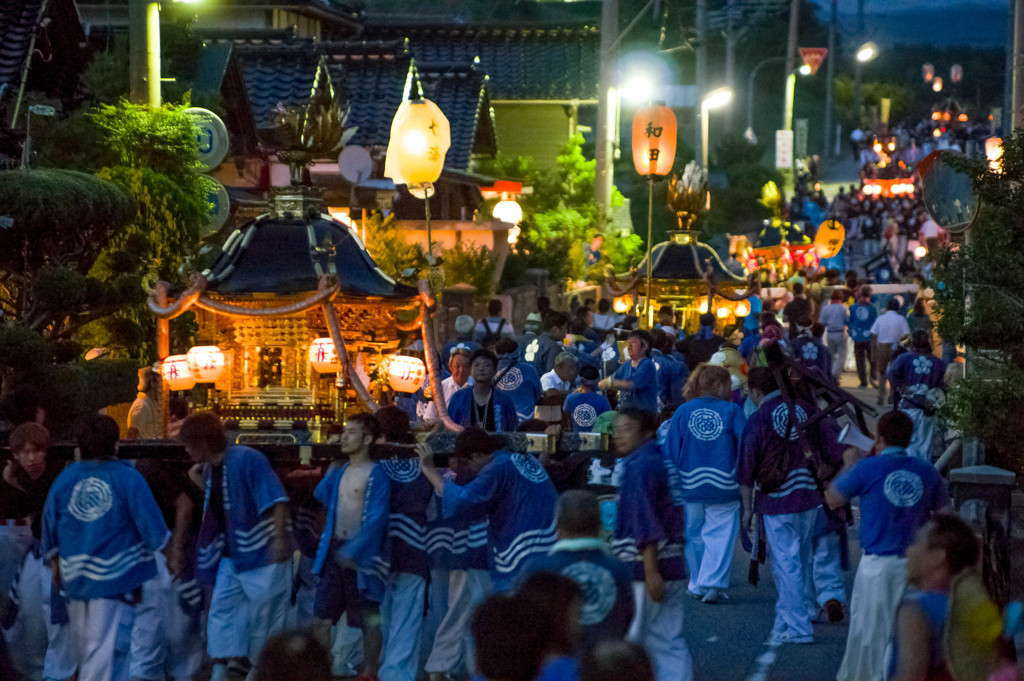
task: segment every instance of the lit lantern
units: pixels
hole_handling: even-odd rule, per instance
[[[189,368],[198,383],[213,383],[219,378],[225,366],[225,358],[223,353],[217,346],[197,346],[190,349],[187,355]]]
[[[950,78],[953,83],[957,83],[961,82],[963,74],[963,67],[958,64],[954,64],[951,68],[950,74]]]
[[[914,250],[914,254],[917,259],[921,259],[925,257],[928,252],[926,246],[919,246]]]
[[[726,307],[722,306],[717,308],[716,313],[719,319],[723,319],[727,318],[730,314],[730,310]]]
[[[747,317],[750,313],[750,303],[746,300],[742,300],[737,303],[735,310],[736,316],[741,317]]]
[[[397,184],[420,185],[435,182],[440,176],[451,140],[449,122],[437,106],[427,98],[403,102],[399,107],[392,122],[391,133],[385,163],[385,176],[390,178]]]
[[[161,364],[161,375],[164,381],[170,390],[189,390],[196,384],[196,380],[189,366],[187,355],[174,355],[166,358]]]
[[[941,92],[943,85],[943,79],[940,77],[935,77],[932,82],[932,88],[934,92]]]
[[[825,259],[835,257],[840,251],[843,245],[845,238],[845,229],[842,223],[835,220],[826,220],[820,224],[816,233],[814,241],[818,256]]]
[[[703,315],[707,313],[709,304],[707,298],[701,298],[698,304],[698,312]]]
[[[397,392],[414,393],[420,388],[426,375],[426,369],[424,364],[419,358],[408,356],[394,356],[389,360],[387,372],[389,383],[392,389]]]
[[[308,355],[311,366],[319,373],[335,373],[341,371],[342,365],[334,344],[331,338],[317,338],[310,344]]]
[[[613,301],[613,310],[619,314],[624,314],[632,307],[633,303],[632,297],[629,294],[617,297]]]
[[[523,216],[522,207],[514,200],[504,198],[496,204],[492,210],[492,214],[494,218],[508,224],[517,225],[521,223]]]
[[[925,82],[932,82],[934,75],[934,67],[931,63],[927,63],[922,66],[922,72],[923,78]]]
[[[653,105],[639,109],[633,118],[632,144],[634,165],[637,173],[643,176],[665,176],[671,171],[676,153],[677,125],[675,114],[667,106]]]
[[[1002,139],[998,137],[990,137],[985,140],[985,152],[986,156],[989,161],[990,169],[997,173],[1001,171],[1001,167],[1000,163],[1002,155]]]

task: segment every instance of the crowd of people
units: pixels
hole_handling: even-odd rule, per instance
[[[459,318],[444,348],[449,372],[437,397],[410,395],[373,413],[353,414],[334,436],[343,457],[324,467],[270,461],[256,449],[231,444],[216,414],[175,412],[175,430],[190,461],[118,460],[119,425],[107,415],[89,418],[77,436],[78,460],[65,466],[49,457],[44,407],[25,396],[5,402],[12,456],[0,484],[0,578],[7,593],[2,614],[11,678],[93,681],[189,679],[208,663],[212,679],[304,679],[329,674],[398,681],[476,678],[492,681],[651,679],[687,681],[694,676],[683,624],[687,598],[710,605],[727,603],[738,538],[756,563],[770,562],[777,595],[770,645],[812,643],[815,623],[849,623],[848,643],[837,681],[932,678],[943,669],[944,609],[953,577],[977,563],[978,547],[972,530],[950,513],[944,483],[932,463],[928,391],[941,387],[946,368],[923,328],[912,333],[894,298],[878,316],[869,287],[831,277],[814,300],[796,280],[784,299],[758,298],[757,313],[724,331],[709,313],[691,335],[671,308],[661,308],[657,327],[647,332],[603,302],[562,313],[541,300],[519,335],[493,300],[485,319]],[[822,417],[807,385],[835,384],[845,362],[846,332],[853,340],[861,382],[878,381],[880,404],[890,397],[884,380],[892,380],[894,407],[878,423],[872,455],[839,444],[837,422]],[[497,434],[515,431],[610,433],[610,454],[530,455],[505,449]],[[144,373],[128,434],[146,437],[159,398],[158,377]],[[843,578],[851,499],[859,499],[861,562],[849,598]],[[462,429],[444,460],[417,431],[447,425]],[[791,393],[780,383],[776,350],[804,369]],[[893,346],[909,334],[912,348],[894,357]]]

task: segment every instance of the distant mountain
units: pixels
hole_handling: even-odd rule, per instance
[[[1009,11],[1007,3],[1001,5],[964,3],[959,5],[942,8],[898,8],[865,12],[866,33],[880,45],[898,44],[944,46],[967,46],[983,48],[1001,47],[1005,45],[1009,35]],[[840,14],[840,22],[845,31],[851,31],[856,25],[856,16],[852,14]]]

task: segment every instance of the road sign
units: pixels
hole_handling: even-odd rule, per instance
[[[30,112],[39,116],[50,117],[54,116],[56,112],[53,106],[35,104],[28,107]]]
[[[793,151],[794,135],[792,130],[777,130],[775,141],[775,167],[781,169],[791,169],[793,164]]]
[[[827,48],[799,48],[799,52],[804,64],[810,68],[811,75],[815,74],[829,52]]]
[[[197,128],[197,157],[204,171],[211,170],[221,163],[225,157],[228,150],[228,134],[225,124],[217,115],[205,108],[187,108],[184,113],[190,116]]]

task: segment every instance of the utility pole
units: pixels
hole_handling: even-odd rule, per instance
[[[735,91],[735,52],[737,36],[737,14],[739,13],[738,0],[728,0],[726,8],[726,30],[725,37],[726,41],[725,64],[725,86]],[[728,107],[725,112],[726,128],[730,133],[734,130],[733,107]]]
[[[696,30],[695,71],[696,99],[695,107],[698,113],[698,123],[695,127],[695,155],[697,159],[703,158],[704,152],[702,145],[702,129],[703,121],[699,120],[702,113],[701,107],[707,88],[707,0],[696,0],[695,26]]]
[[[799,14],[800,0],[791,0],[789,19],[785,71],[787,78],[787,95],[790,84],[789,78],[794,74],[796,66],[796,59],[798,44]],[[784,104],[783,121],[783,129],[792,129],[792,99],[788,96]]]
[[[836,47],[835,42],[837,22],[837,0],[831,0],[831,16],[829,28],[828,49],[826,68],[826,83],[823,138],[823,146],[822,159],[828,158],[832,155],[833,113],[833,95],[834,67],[836,58]]]
[[[596,171],[594,187],[595,201],[601,213],[607,212],[610,205],[613,180],[613,135],[618,136],[618,130],[613,130],[615,126],[618,97],[615,85],[617,63],[615,46],[618,34],[618,0],[603,0],[600,39],[600,63],[599,76],[597,133],[595,157],[596,161]]]
[[[129,63],[130,95],[131,101],[138,104],[148,104],[154,108],[162,105],[161,91],[160,30],[159,22],[160,12],[159,3],[151,0],[129,0],[129,43],[130,59]]]
[[[862,96],[861,89],[863,64],[859,59],[855,59],[854,105],[854,124],[857,128],[861,127]],[[865,32],[864,15],[864,6],[865,0],[858,0],[858,16],[857,21],[856,44],[858,48],[863,42]]]
[[[1024,125],[1024,0],[1015,0],[1014,7],[1014,17],[1012,95],[1012,110],[1003,116],[1009,115],[1012,130]],[[1008,137],[1011,131],[1004,129],[1003,137]]]

